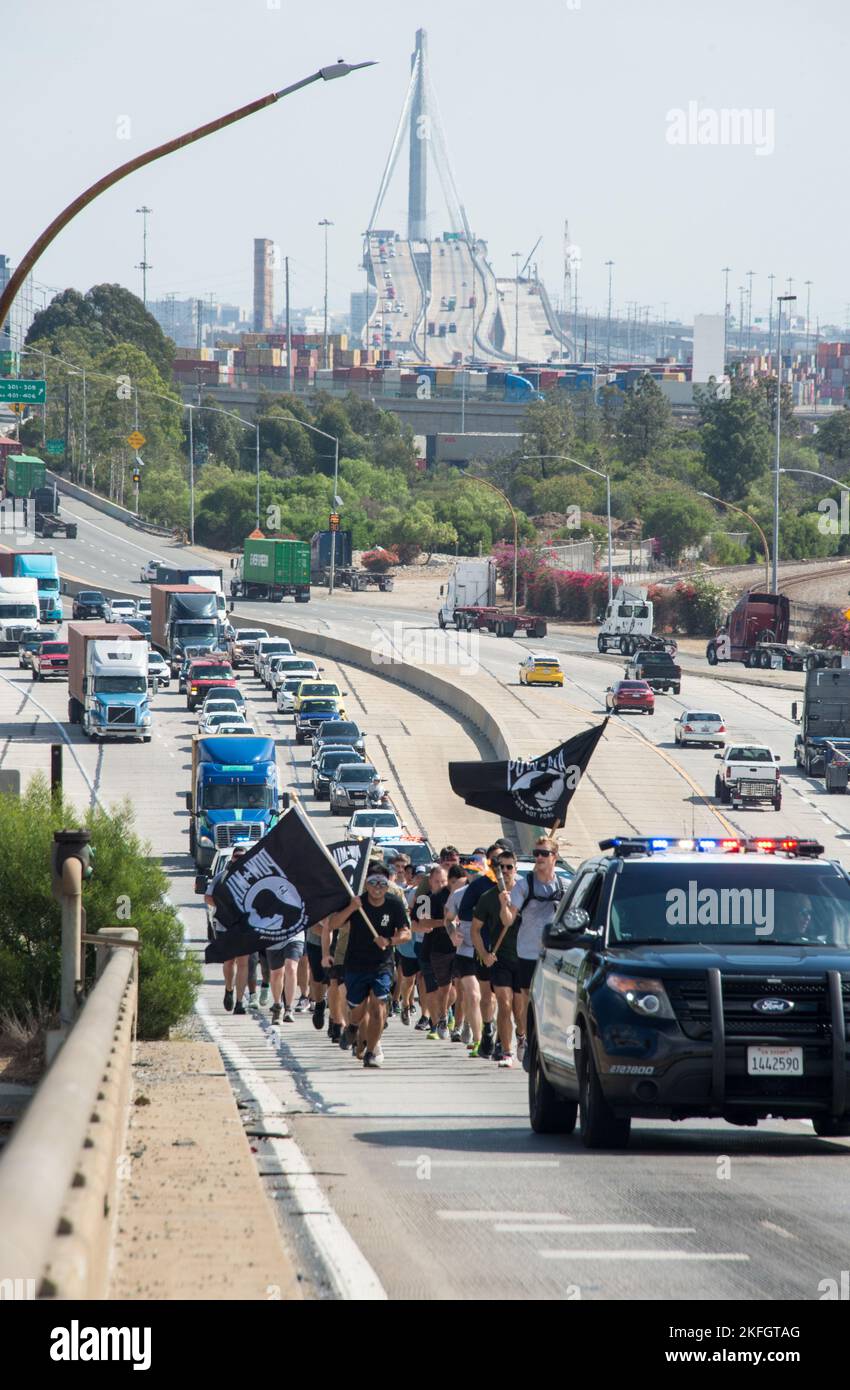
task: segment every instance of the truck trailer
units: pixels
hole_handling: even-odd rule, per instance
[[[145,638],[135,629],[123,624],[96,622],[70,622],[68,626],[69,660],[69,723],[81,725],[85,734],[92,739],[129,738],[150,743],[152,726],[147,679],[148,646]]]
[[[842,653],[836,649],[826,649],[788,640],[791,621],[791,604],[787,596],[754,589],[743,594],[734,609],[727,615],[719,632],[707,643],[706,654],[710,666],[726,661],[741,662],[751,668],[811,671],[825,667],[840,667]]]
[[[496,567],[493,558],[459,560],[445,585],[440,586],[441,605],[438,614],[439,627],[444,628],[453,623],[457,630],[486,630],[498,636],[513,636],[518,632],[523,632],[532,637],[544,637],[548,631],[545,619],[531,615],[514,614],[496,606]]]
[[[835,776],[836,766],[843,767],[850,756],[850,668],[836,669],[817,669],[807,671],[802,702],[793,702],[791,709],[792,720],[800,726],[795,738],[794,749],[795,762],[809,777],[824,777],[828,790],[846,790],[846,770],[840,778]]]
[[[61,623],[63,617],[60,590],[60,583],[56,557],[52,552],[21,550],[0,551],[0,576],[7,578],[32,578],[36,581],[41,622],[50,625]]]
[[[151,585],[151,643],[170,664],[172,677],[177,675],[187,646],[212,651],[219,649],[222,638],[215,593],[192,584]]]
[[[35,578],[0,577],[0,653],[16,652],[23,632],[37,626],[39,622],[38,586]]]
[[[248,537],[244,543],[243,554],[230,562],[234,573],[230,583],[231,597],[252,600],[280,602],[286,596],[292,596],[296,602],[310,602],[311,553],[309,544],[298,540],[255,538]]]

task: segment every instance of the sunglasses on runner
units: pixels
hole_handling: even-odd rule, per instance
[[[514,871],[516,868],[516,864],[511,861],[499,861],[498,866],[503,870],[510,870]]]
[[[367,885],[376,886],[387,886],[388,880],[386,876],[379,874],[368,875],[365,881]]]
[[[547,849],[534,849],[533,854],[534,858],[541,857],[551,857],[555,852]]]

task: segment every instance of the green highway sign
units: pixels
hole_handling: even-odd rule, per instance
[[[0,379],[0,402],[36,403],[41,404],[45,402],[46,396],[46,382],[42,379],[28,379],[13,378],[9,379]]]
[[[58,439],[49,439],[46,444],[46,452],[51,455],[62,455],[65,451],[65,447],[64,440],[60,438]]]

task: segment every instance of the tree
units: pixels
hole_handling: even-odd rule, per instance
[[[684,493],[671,490],[657,495],[645,510],[643,517],[644,534],[656,536],[661,540],[663,552],[675,560],[686,547],[697,544],[712,530],[713,514],[705,503]]]
[[[222,413],[223,407],[210,393],[201,398],[201,407],[213,407],[192,410],[193,440],[196,470],[215,462],[233,468],[238,468],[240,460],[240,450],[247,432],[244,425]],[[189,456],[189,411],[185,410],[183,424],[183,450],[187,460]]]
[[[630,464],[653,458],[665,447],[669,439],[672,415],[670,407],[658,384],[646,373],[626,395],[620,419],[620,428],[624,461]]]
[[[195,959],[185,951],[180,917],[167,900],[168,882],[159,864],[136,835],[129,804],[110,811],[92,810],[85,819],[94,853],[94,875],[83,891],[88,933],[121,921],[140,930],[138,1036],[158,1039],[191,1010],[202,973]],[[74,807],[53,797],[43,776],[33,777],[22,797],[0,796],[0,996],[6,1013],[23,1015],[31,1011],[47,1022],[58,1006],[61,968],[60,904],[52,896],[50,859],[53,830],[82,824]]]
[[[725,499],[736,500],[742,497],[750,484],[758,480],[769,468],[772,440],[770,431],[753,393],[733,393],[729,399],[719,400],[699,391],[695,393],[701,421],[701,445],[706,468],[713,479],[719,495]]]
[[[843,463],[850,462],[850,406],[845,405],[841,411],[835,413],[819,426],[815,441],[816,448],[830,460]]]
[[[570,453],[575,434],[575,424],[571,405],[565,394],[560,391],[547,393],[544,400],[531,402],[524,411],[521,423],[521,453],[527,456],[547,455],[556,456]]]
[[[99,342],[99,351],[119,342],[130,343],[150,358],[165,380],[169,380],[176,347],[139,299],[129,291],[117,284],[101,284],[93,287],[84,295],[73,289],[66,290],[54,298],[45,309],[36,314],[26,338],[27,346],[53,339],[60,330],[75,328],[85,330],[94,350]]]
[[[603,415],[597,402],[595,390],[584,388],[577,392],[574,398],[574,413],[576,425],[576,436],[578,440],[587,445],[597,445],[603,436]]]

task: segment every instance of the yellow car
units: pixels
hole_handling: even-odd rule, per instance
[[[564,686],[564,673],[558,657],[552,654],[542,654],[538,653],[525,658],[519,667],[519,683],[527,685],[549,685]]]
[[[334,682],[310,680],[301,681],[295,694],[294,707],[295,714],[299,712],[304,699],[319,698],[334,699],[339,707],[339,719],[347,719],[342,700],[347,693],[340,691],[339,686]]]

